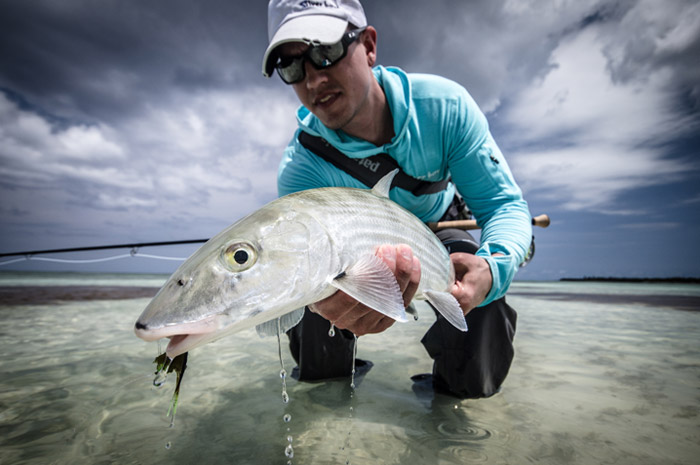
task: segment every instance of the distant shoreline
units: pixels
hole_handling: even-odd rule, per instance
[[[581,278],[560,278],[559,281],[574,282],[586,281],[603,282],[614,282],[637,283],[669,283],[692,284],[700,284],[700,278],[670,277],[672,278],[630,278],[608,277],[585,277]]]
[[[51,304],[60,302],[104,300],[118,300],[144,298],[152,298],[158,291],[158,287],[134,286],[78,286],[71,285],[67,286],[0,286],[0,306],[35,305]]]

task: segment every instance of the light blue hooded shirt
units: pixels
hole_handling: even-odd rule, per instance
[[[373,71],[385,93],[392,114],[395,135],[389,143],[381,146],[326,127],[305,107],[301,106],[297,113],[299,129],[323,138],[350,158],[363,158],[384,152],[393,157],[407,174],[422,180],[437,181],[451,177],[452,182],[445,191],[434,194],[415,196],[410,192],[397,187],[391,189],[390,198],[426,222],[439,220],[452,202],[456,186],[482,229],[480,249],[475,254],[486,259],[489,264],[493,279],[492,288],[480,307],[504,296],[519,265],[524,259],[531,240],[531,217],[527,205],[500,150],[491,136],[486,118],[466,90],[457,83],[438,76],[422,74],[408,74],[399,69],[377,66]],[[360,181],[305,149],[297,140],[298,130],[285,152],[278,171],[278,192],[280,196],[307,189],[332,186],[366,188]],[[493,257],[494,252],[505,256]]]

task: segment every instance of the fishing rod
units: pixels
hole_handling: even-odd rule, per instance
[[[208,239],[195,239],[191,240],[169,241],[136,243],[96,246],[71,248],[55,249],[39,250],[5,253],[0,253],[0,257],[21,256],[29,256],[54,253],[78,252],[89,251],[113,249],[126,248],[136,249],[141,247],[158,246],[178,245],[200,243],[208,242]]]
[[[126,248],[137,249],[143,247],[150,247],[204,243],[210,239],[194,239],[191,240],[132,243],[109,245],[69,248],[53,249],[35,250],[5,253],[0,253],[0,258],[4,257],[21,256],[31,256],[56,253],[81,252],[88,251]],[[449,221],[426,223],[434,231],[450,228],[455,228],[465,230],[471,230],[480,229],[475,220],[456,220]],[[550,223],[549,215],[543,214],[532,218],[532,224],[539,227],[546,228]]]
[[[473,230],[480,229],[480,227],[475,220],[451,220],[453,221],[431,222],[426,223],[432,231],[436,231],[451,228],[466,230]],[[545,214],[542,214],[532,218],[532,225],[538,227],[545,228],[550,225],[550,220],[549,216]]]

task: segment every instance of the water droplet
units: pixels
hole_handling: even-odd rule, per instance
[[[293,437],[290,435],[287,436],[287,441],[290,443],[294,442],[293,441]]]
[[[290,444],[289,443],[285,449],[285,453],[286,457],[291,458],[295,457],[294,456],[293,446]]]
[[[153,381],[153,386],[157,387],[158,388],[162,387],[165,383],[167,378],[167,372],[164,370],[162,370],[157,372]]]
[[[277,335],[278,347],[278,353],[280,364],[281,369],[279,374],[282,381],[282,397],[283,403],[289,403],[289,397],[287,393],[286,379],[287,373],[284,367],[284,364],[282,356],[281,341],[281,325],[279,317],[277,321],[278,329]]]
[[[168,441],[165,445],[165,449],[170,449],[171,447],[171,442]]]
[[[288,422],[287,423],[291,421],[291,417],[292,418],[290,414],[285,414],[283,417],[284,422]]]
[[[173,361],[173,360],[168,357],[166,363],[155,373],[155,377],[152,384],[156,387],[160,387],[164,385],[166,381],[169,368]]]
[[[330,337],[334,337],[335,335],[335,327],[333,323],[331,323],[330,328],[328,332],[328,336]]]
[[[355,370],[357,354],[357,344],[358,340],[356,335],[354,335],[353,357],[352,361],[351,382],[350,387],[354,390],[356,386],[355,385],[354,381],[355,377]]]
[[[419,317],[416,313],[414,316],[414,321],[418,321]]]

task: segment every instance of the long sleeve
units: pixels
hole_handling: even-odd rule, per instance
[[[465,91],[466,96],[456,108],[457,113],[453,115],[459,124],[452,125],[452,143],[449,147],[448,165],[453,181],[482,229],[481,245],[476,254],[486,259],[489,263],[493,279],[492,287],[482,306],[504,296],[520,264],[524,259],[530,244],[532,234],[531,217],[528,207],[503,155],[490,133],[485,117]],[[493,257],[496,252],[504,256]]]

